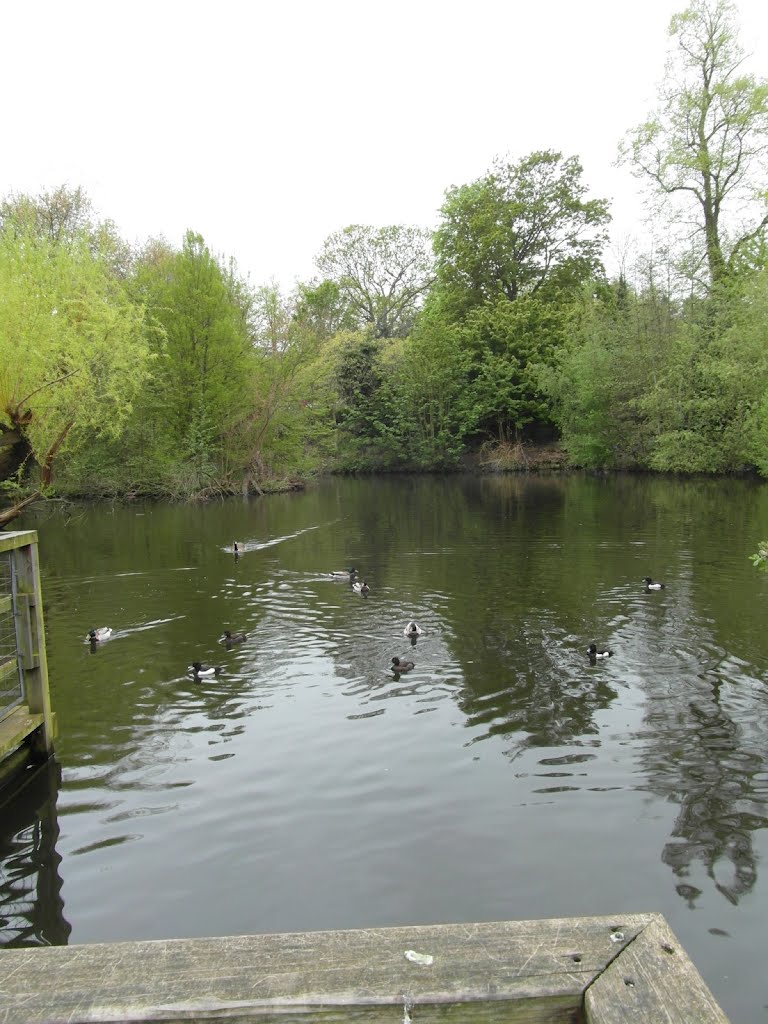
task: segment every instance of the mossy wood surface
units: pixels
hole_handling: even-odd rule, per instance
[[[32,713],[27,706],[21,705],[14,709],[0,721],[0,759],[13,752],[21,745],[38,729],[44,724],[43,714]]]

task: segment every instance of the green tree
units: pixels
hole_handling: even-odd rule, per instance
[[[355,328],[368,331],[376,338],[406,337],[411,329],[416,314],[433,281],[433,263],[430,232],[414,227],[399,225],[377,228],[360,225],[352,225],[328,237],[316,262],[321,273],[336,284],[348,312],[354,319]]]
[[[401,451],[405,460],[420,468],[435,469],[456,468],[464,452],[467,440],[477,429],[478,414],[473,395],[469,387],[472,353],[466,344],[463,328],[448,318],[439,302],[431,296],[410,337],[405,340],[395,372],[394,388],[402,418]]]
[[[734,5],[726,0],[694,0],[685,11],[673,17],[668,30],[675,42],[659,94],[660,105],[652,117],[631,132],[620,153],[633,164],[635,174],[648,183],[652,191],[683,222],[687,242],[701,255],[702,274],[694,264],[689,273],[708,290],[731,276],[764,242],[768,216],[766,201],[768,138],[768,83],[743,72],[744,55],[738,39]],[[690,208],[694,208],[695,228],[690,232]]]
[[[577,289],[583,281],[601,272],[600,258],[609,216],[607,201],[586,198],[586,187],[581,180],[582,168],[576,157],[565,158],[555,151],[535,152],[514,164],[497,159],[488,174],[472,183],[448,190],[441,212],[442,221],[435,235],[438,282],[459,317],[475,306],[504,299],[512,302],[524,295],[534,295],[545,289]]]
[[[540,385],[540,367],[552,363],[556,350],[563,342],[567,305],[553,301],[545,302],[536,294],[524,294],[512,302],[503,297],[469,311],[463,325],[464,342],[472,356],[468,389],[472,397],[477,421],[477,429],[502,442],[519,441],[523,430],[529,423],[549,421],[549,405]]]
[[[393,384],[392,362],[387,358],[392,344],[360,333],[348,335],[340,335],[337,339],[336,379],[337,393],[336,420],[339,438],[338,455],[342,469],[366,471],[392,467],[404,459],[400,445],[401,433],[399,426],[401,408]]]
[[[0,452],[0,476],[6,477],[37,465],[44,484],[50,482],[54,457],[121,434],[151,367],[144,308],[130,301],[121,283],[115,279],[110,267],[94,253],[86,234],[75,235],[65,240],[5,221],[0,237]]]
[[[164,243],[151,242],[138,261],[133,287],[161,328],[156,350],[158,358],[150,387],[146,391],[137,426],[144,439],[140,450],[152,452],[156,478],[165,478],[173,490],[184,493],[220,486],[229,454],[224,449],[229,430],[249,406],[256,362],[248,328],[248,312],[243,305],[246,292],[228,267],[212,255],[201,236],[189,231],[178,253]],[[137,464],[134,471],[140,477],[143,469]]]
[[[254,332],[256,367],[247,411],[237,424],[242,436],[240,448],[247,453],[246,472],[253,482],[266,477],[312,469],[326,461],[330,447],[333,395],[328,364],[325,333],[312,318],[300,315],[297,308],[302,294],[286,297],[274,283],[257,289],[250,319]]]
[[[343,331],[354,331],[356,318],[347,307],[339,283],[327,279],[317,284],[298,283],[296,291],[293,316],[295,320],[301,324],[303,328],[321,339],[328,339],[337,333]]]
[[[63,185],[51,190],[45,190],[35,196],[23,193],[12,193],[0,202],[0,231],[12,230],[29,238],[43,239],[57,246],[82,245],[84,239],[93,255],[109,266],[113,272],[124,277],[129,271],[131,260],[131,249],[119,235],[112,221],[97,219],[90,199],[81,187],[72,188]]]
[[[291,303],[282,295],[279,285],[274,281],[256,288],[250,304],[249,318],[252,338],[259,346],[269,349],[273,355],[284,350],[289,342],[294,313]]]
[[[554,404],[553,412],[572,462],[590,467],[645,468],[666,472],[727,473],[755,467],[768,476],[768,338],[765,325],[768,312],[768,272],[764,271],[738,288],[735,298],[721,289],[717,298],[690,298],[681,306],[652,286],[642,293],[626,292],[619,303],[616,287],[586,294],[568,331],[568,342],[558,354],[556,368],[544,375],[543,384]],[[727,305],[729,322],[718,312],[719,304]]]
[[[550,399],[552,416],[557,424],[571,464],[593,468],[636,468],[649,465],[654,436],[661,428],[658,422],[658,395],[666,380],[666,369],[681,329],[679,314],[667,296],[651,283],[642,294],[635,293],[622,278],[609,284],[585,286],[578,301],[570,307],[564,330],[564,341],[551,365],[540,368],[540,383]]]
[[[0,201],[0,230],[4,231],[10,228],[28,237],[43,238],[57,245],[70,245],[94,232],[94,215],[91,201],[83,189],[79,187],[73,189],[63,185],[51,191],[45,190],[35,197],[25,193],[12,193]]]

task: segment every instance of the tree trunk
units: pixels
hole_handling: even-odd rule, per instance
[[[0,511],[0,530],[2,530],[7,524],[20,515],[25,508],[37,501],[42,497],[41,491],[36,491],[16,504]]]
[[[16,475],[19,470],[32,455],[31,447],[26,437],[21,429],[11,429],[0,427],[0,482]]]

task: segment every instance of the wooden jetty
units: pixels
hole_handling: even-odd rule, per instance
[[[359,930],[149,941],[0,950],[0,1023],[9,1024],[99,1024],[109,1022],[282,1022],[428,1024],[462,1022],[493,1024],[727,1024],[727,1019],[661,914],[643,913],[612,917],[382,928]]]
[[[50,705],[38,552],[38,540],[36,531],[0,533],[0,782],[30,760],[45,760],[52,755],[56,724]]]

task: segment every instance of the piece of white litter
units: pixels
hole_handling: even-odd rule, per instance
[[[624,941],[624,933],[618,930],[611,932],[610,938],[612,942],[617,943]]]
[[[434,956],[429,954],[420,953],[413,950],[406,950],[404,954],[405,958],[411,962],[423,966],[429,966],[433,964],[434,960]]]

